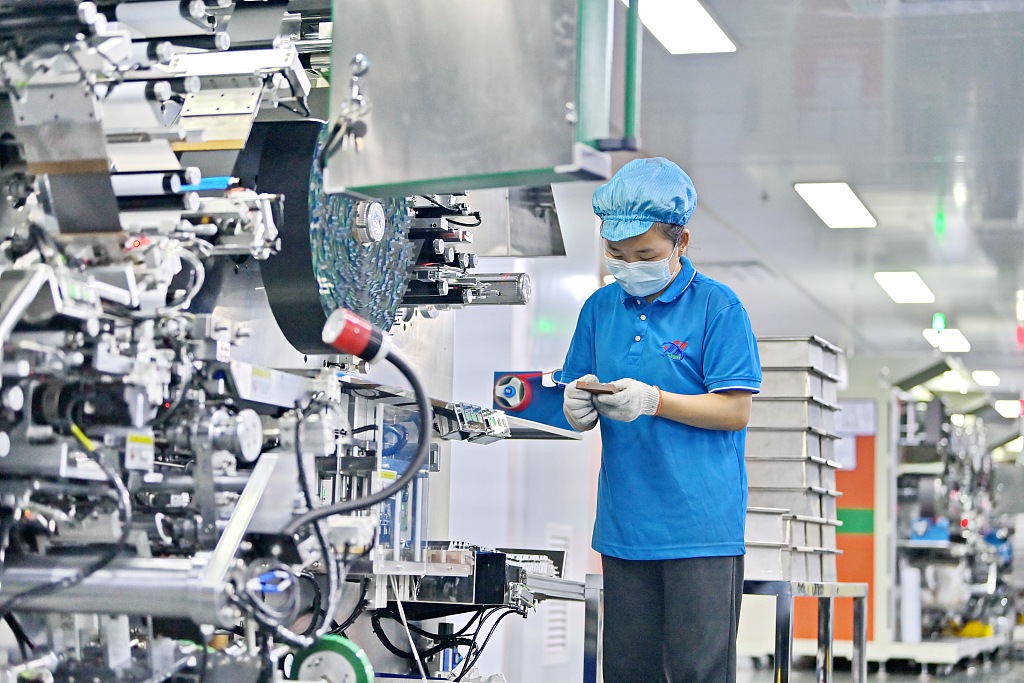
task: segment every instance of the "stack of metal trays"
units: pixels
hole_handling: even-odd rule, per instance
[[[746,459],[749,487],[746,578],[767,580],[836,581],[836,528],[842,524],[837,519],[836,502],[840,494],[836,489],[835,422],[839,349],[817,337],[759,338],[758,343],[764,375],[761,394],[755,397],[747,434]],[[775,535],[765,534],[769,509],[779,517],[785,531],[782,541]]]

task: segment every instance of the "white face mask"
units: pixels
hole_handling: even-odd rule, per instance
[[[645,297],[660,291],[667,287],[674,275],[671,268],[672,260],[678,260],[678,254],[676,248],[671,255],[663,260],[655,261],[641,261],[631,263],[605,256],[609,272],[626,292],[632,296]]]

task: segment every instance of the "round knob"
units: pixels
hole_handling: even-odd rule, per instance
[[[228,451],[247,462],[253,462],[258,458],[262,450],[264,438],[262,421],[257,413],[250,409],[246,409],[233,416],[225,410],[219,410],[211,417],[210,430],[213,444],[216,448]]]
[[[353,237],[363,245],[368,245],[379,242],[383,239],[386,228],[386,217],[383,205],[379,202],[361,201],[355,206],[355,218],[353,226]]]

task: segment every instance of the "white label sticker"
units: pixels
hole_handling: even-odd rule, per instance
[[[151,432],[133,432],[127,433],[125,451],[125,468],[132,470],[152,471],[155,463],[155,453],[154,438]]]

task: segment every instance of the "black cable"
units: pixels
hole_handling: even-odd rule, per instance
[[[417,648],[416,653],[403,650],[392,643],[381,625],[381,616],[387,616],[394,619],[394,615],[380,611],[375,611],[371,617],[372,628],[381,643],[388,651],[397,656],[405,659],[422,661],[443,651],[459,645],[472,645],[472,640],[467,638],[445,637],[440,638],[440,644],[422,651]]]
[[[35,645],[24,630],[20,622],[15,615],[11,614],[4,615],[4,620],[10,628],[17,642],[22,657],[22,661],[29,661],[31,658],[31,654],[35,649]]]
[[[412,624],[408,624],[409,631],[436,641],[460,637],[464,635],[470,629],[477,618],[486,610],[482,609],[476,612],[458,632],[454,632],[450,634],[443,634],[435,632],[431,632]],[[400,617],[394,611],[390,609],[380,611],[383,616],[387,616],[396,621],[401,621]]]
[[[355,436],[354,435],[370,431],[374,431],[378,429],[378,426],[375,424],[369,424],[358,428],[351,431],[351,435]]]
[[[502,620],[512,614],[518,614],[515,610],[510,609],[499,616],[492,625],[491,629],[481,645],[479,647],[473,657],[467,657],[467,662],[459,676],[454,679],[455,682],[462,681],[465,676],[476,664],[490,640],[496,631],[498,626]]]
[[[202,653],[201,662],[199,666],[199,674],[197,683],[204,683],[206,679],[208,660],[208,647],[204,642],[201,646]]]
[[[314,591],[314,597],[310,612],[313,616],[309,625],[302,635],[307,636],[312,636],[319,627],[318,617],[321,610],[322,600],[322,590],[315,576],[309,572],[303,572],[299,574],[299,579],[305,579],[312,584]]]
[[[85,435],[76,425],[72,424],[72,430],[91,459],[97,463],[117,492],[117,497],[122,517],[122,532],[114,546],[95,560],[63,579],[39,585],[10,597],[0,605],[0,615],[5,616],[19,603],[26,599],[50,594],[77,585],[112,562],[127,545],[132,523],[131,495],[123,482],[118,475],[110,466],[103,462],[97,451]]]
[[[459,226],[457,227],[471,228],[480,226],[482,224],[482,220],[479,212],[472,212],[470,215],[475,217],[476,221],[475,223],[469,223],[453,220],[451,218],[445,217],[447,222],[452,225]]]
[[[307,524],[332,516],[366,508],[386,500],[397,494],[417,477],[420,469],[427,461],[430,443],[429,431],[424,430],[417,445],[417,452],[406,470],[396,481],[377,492],[357,499],[343,501],[311,510],[295,518],[283,528],[283,533],[291,535]],[[412,387],[416,397],[417,407],[423,425],[433,424],[433,414],[428,395],[415,372],[406,360],[396,350],[390,350],[385,358],[404,375]]]
[[[368,577],[361,579],[361,592],[356,604],[349,616],[339,624],[332,627],[330,633],[335,634],[341,634],[354,623],[363,611],[365,607],[365,602],[368,591],[369,581]]]

